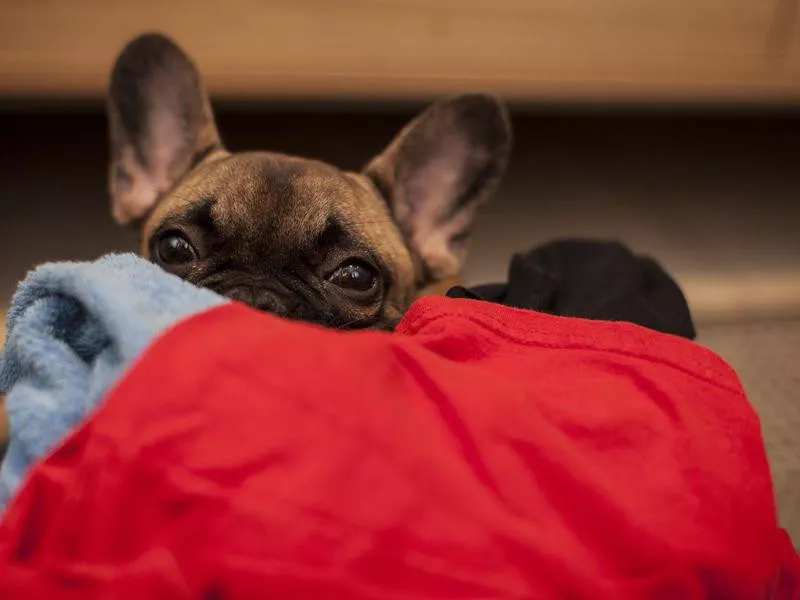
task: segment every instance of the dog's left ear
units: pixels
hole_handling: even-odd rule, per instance
[[[460,269],[466,254],[466,242],[478,209],[494,192],[506,168],[512,143],[511,127],[506,109],[498,99],[489,95],[476,94],[460,96],[432,105],[408,125],[383,152],[366,167],[365,172],[389,203],[395,220],[424,265],[426,272],[422,275],[425,284],[455,275]]]
[[[122,51],[115,64],[111,77],[108,102],[111,150],[110,183],[113,216],[118,223],[125,224],[143,216],[204,156],[221,145],[210,104],[199,73],[192,61],[174,42],[161,34],[145,34],[131,41]]]

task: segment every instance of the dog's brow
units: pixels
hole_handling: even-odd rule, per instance
[[[317,249],[324,250],[336,246],[341,246],[352,245],[353,241],[351,237],[340,223],[333,219],[329,218],[326,222],[325,226],[321,233],[315,238],[314,247]]]
[[[372,248],[360,241],[348,232],[348,228],[331,216],[327,219],[325,228],[316,238],[314,242],[314,252],[322,255],[335,248],[350,251],[354,251],[363,258],[367,258],[379,270],[387,285],[391,282],[392,278],[390,270],[384,260]]]
[[[187,219],[207,232],[212,232],[216,230],[216,224],[212,215],[212,210],[216,202],[215,198],[205,198],[189,210],[186,214]]]
[[[216,202],[215,198],[207,198],[190,207],[185,213],[168,215],[162,223],[156,229],[151,236],[175,227],[189,226],[199,229],[206,235],[214,235],[218,230],[216,223],[212,215],[212,209]]]

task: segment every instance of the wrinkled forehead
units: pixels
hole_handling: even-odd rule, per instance
[[[345,178],[332,167],[312,161],[262,153],[229,156],[203,165],[175,190],[176,200],[194,203],[203,200],[211,204],[211,216],[216,224],[223,227],[229,234],[249,236],[258,232],[261,236],[274,237],[289,236],[293,239],[319,233],[340,202],[349,198],[353,193]]]
[[[373,186],[362,176],[341,171],[330,165],[316,161],[265,152],[213,155],[189,173],[157,208],[148,220],[145,232],[145,241],[159,228],[173,222],[183,224],[191,220],[207,229],[213,229],[231,240],[240,240],[242,246],[253,242],[279,250],[293,250],[314,242],[333,225],[346,232],[358,242],[391,254],[405,247],[385,202],[381,200]],[[402,261],[402,257],[392,256],[387,259]]]
[[[331,166],[315,161],[269,153],[245,153],[212,157],[192,171],[169,195],[153,214],[146,236],[152,234],[152,228],[174,217],[181,217],[191,213],[193,209],[204,206],[210,211],[207,217],[230,234],[251,237],[257,232],[262,236],[279,238],[287,236],[296,241],[305,237],[319,234],[328,224],[331,217],[345,217],[358,212],[372,212],[376,207],[364,198],[365,191],[355,184],[349,176]]]

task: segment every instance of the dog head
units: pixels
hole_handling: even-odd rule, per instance
[[[488,95],[463,95],[434,104],[417,117],[360,173],[343,171],[323,162],[271,152],[229,152],[222,144],[200,75],[191,60],[169,38],[149,33],[130,42],[118,57],[111,78],[108,108],[112,157],[110,179],[113,217],[121,224],[133,224],[141,230],[141,255],[188,281],[275,314],[342,328],[391,327],[423,288],[457,274],[464,259],[467,239],[478,209],[494,191],[506,167],[511,144],[511,131],[506,111],[498,100]]]

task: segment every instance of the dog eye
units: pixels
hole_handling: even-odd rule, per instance
[[[195,250],[184,234],[177,232],[171,232],[161,237],[158,242],[156,247],[157,259],[161,262],[168,265],[180,265],[192,262],[197,259],[197,254]]]
[[[376,287],[377,281],[377,274],[373,268],[361,261],[349,261],[339,266],[328,278],[330,282],[344,289],[362,293],[371,291]]]

